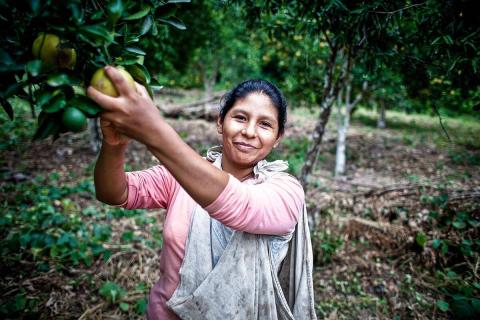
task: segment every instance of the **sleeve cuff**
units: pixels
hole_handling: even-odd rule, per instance
[[[203,209],[213,215],[216,211],[217,212],[223,208],[225,204],[225,200],[228,199],[228,196],[237,183],[240,184],[242,183],[239,181],[234,177],[230,174],[227,175],[229,175],[229,179],[227,184],[224,189],[219,195],[212,203],[205,207]]]

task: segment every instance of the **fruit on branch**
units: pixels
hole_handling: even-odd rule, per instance
[[[107,95],[114,97],[118,97],[119,95],[117,90],[112,82],[105,72],[104,68],[99,68],[94,74],[90,82],[90,85],[99,91]],[[124,68],[120,67],[116,67],[116,68],[124,78],[131,87],[136,90],[135,82],[131,75]]]
[[[60,47],[61,39],[57,36],[53,34],[44,33],[40,33],[34,41],[32,45],[32,52],[35,57],[41,59],[45,63],[48,68],[52,68],[56,67],[72,69],[75,65],[77,57],[76,50],[72,48],[64,48]]]
[[[79,132],[84,130],[87,126],[87,119],[84,113],[80,110],[74,107],[67,107],[64,111],[62,117],[62,125],[68,130],[74,132]]]

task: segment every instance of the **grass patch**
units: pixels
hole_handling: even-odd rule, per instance
[[[441,127],[438,117],[424,114],[407,114],[396,111],[387,111],[387,128],[391,130],[396,130],[402,132],[407,144],[413,144],[413,139],[420,137],[421,139],[430,138],[439,145],[449,144],[448,139]],[[475,149],[480,149],[480,141],[478,138],[480,135],[480,124],[476,118],[464,116],[452,118],[447,116],[442,116],[442,120],[445,128],[453,144],[461,145],[468,148]],[[369,127],[376,127],[378,115],[375,111],[361,109],[356,112],[353,117],[353,121]]]

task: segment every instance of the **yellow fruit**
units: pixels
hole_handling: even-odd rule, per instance
[[[80,110],[74,107],[67,107],[64,111],[62,118],[62,123],[65,128],[71,131],[76,132],[82,131],[86,128],[87,124],[87,119],[84,113]]]
[[[76,62],[77,55],[75,49],[71,48],[59,48],[60,38],[53,34],[40,33],[34,41],[32,47],[32,52],[35,57],[40,59],[50,68],[56,66],[63,68],[73,69]]]
[[[63,68],[73,69],[75,65],[77,57],[76,50],[71,48],[61,48],[63,49],[58,49],[57,54],[57,65]]]
[[[99,68],[94,74],[90,82],[90,85],[99,91],[107,95],[114,97],[118,97],[119,95],[114,85],[108,77],[103,68]],[[135,90],[136,90],[135,82],[131,75],[122,67],[115,67],[127,81],[128,84]]]
[[[50,65],[56,65],[57,47],[60,43],[60,39],[58,36],[51,34],[40,33],[34,41],[32,47],[32,52],[35,57],[39,58],[46,63]]]

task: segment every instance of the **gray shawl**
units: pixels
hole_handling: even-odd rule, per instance
[[[306,210],[304,206],[293,234],[282,236],[259,235],[232,230],[212,218],[199,206],[195,207],[187,241],[185,255],[180,271],[180,282],[173,295],[166,304],[182,319],[303,319],[315,319],[312,272],[313,258]],[[261,183],[274,174],[282,174],[287,167],[284,161],[269,162],[261,160],[254,169],[255,183]],[[214,161],[214,165],[220,168],[221,154],[210,151],[206,158]]]

